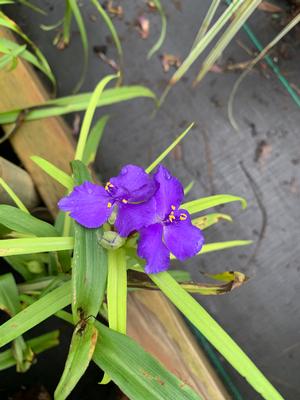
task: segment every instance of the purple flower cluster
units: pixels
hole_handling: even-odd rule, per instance
[[[120,236],[126,237],[137,230],[140,234],[137,250],[139,257],[146,259],[145,273],[158,273],[168,269],[170,262],[170,252],[179,260],[184,260],[195,255],[201,250],[204,240],[201,230],[192,225],[189,213],[185,210],[179,208],[184,196],[183,188],[180,182],[163,166],[159,166],[156,172],[152,175],[147,174],[142,168],[134,165],[125,165],[118,176],[110,179],[104,187],[88,182],[76,187],[70,194],[59,201],[58,205],[61,210],[70,212],[70,216],[80,224],[88,228],[97,228],[104,224],[110,217],[114,209],[118,210],[114,226]]]

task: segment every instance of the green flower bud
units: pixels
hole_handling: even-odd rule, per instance
[[[41,262],[34,260],[30,260],[32,261],[27,262],[27,267],[30,272],[34,274],[39,274],[44,272],[44,266]]]
[[[121,238],[123,237],[119,236],[117,232],[111,231],[106,231],[101,234],[100,233],[100,232],[97,234],[99,243],[100,244],[105,248],[110,250],[114,250],[119,248],[123,246],[126,240],[126,238]]]

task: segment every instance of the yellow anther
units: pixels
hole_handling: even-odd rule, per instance
[[[175,217],[175,216],[171,214],[169,216],[169,221],[172,222],[177,219]]]
[[[115,186],[110,182],[108,181],[105,186],[105,189],[106,191],[110,189],[108,188],[111,188]]]
[[[181,221],[183,221],[187,219],[187,215],[183,213],[181,213],[179,218],[180,218]]]
[[[173,205],[171,205],[171,209],[174,210],[177,208]]]
[[[122,199],[122,203],[127,204],[128,202],[128,200],[124,199]]]
[[[112,207],[112,203],[110,202],[108,202],[107,207],[110,208]]]

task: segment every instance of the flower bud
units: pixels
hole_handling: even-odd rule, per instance
[[[126,238],[119,236],[117,232],[111,231],[106,231],[101,234],[103,235],[98,234],[98,242],[105,248],[109,250],[115,250],[123,246],[125,242]]]

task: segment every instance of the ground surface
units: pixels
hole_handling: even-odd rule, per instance
[[[134,101],[107,109],[112,115],[97,158],[97,167],[103,177],[111,177],[124,163],[137,163],[146,166],[193,120],[197,126],[176,152],[166,160],[166,164],[186,185],[193,179],[196,184],[189,195],[190,199],[215,193],[229,193],[244,196],[250,205],[244,212],[235,204],[221,209],[234,217],[234,224],[221,224],[206,233],[207,242],[237,239],[254,239],[254,246],[209,254],[186,264],[196,280],[203,280],[200,271],[215,272],[231,269],[243,271],[252,278],[243,288],[225,296],[199,299],[222,325],[252,358],[288,400],[300,399],[299,369],[300,351],[299,333],[300,329],[300,250],[299,243],[300,221],[300,159],[299,110],[284,90],[273,73],[268,70],[264,74],[258,69],[251,73],[242,84],[236,98],[234,110],[240,129],[239,134],[235,133],[228,120],[226,106],[232,87],[238,76],[236,73],[210,73],[199,87],[192,89],[191,82],[197,69],[193,68],[184,81],[179,83],[170,93],[161,109],[152,117],[153,105],[150,101]],[[114,20],[121,37],[125,56],[125,84],[144,84],[160,95],[169,76],[163,72],[158,54],[148,62],[145,55],[158,36],[160,27],[159,15],[146,13],[145,1],[121,2],[125,12],[123,20]],[[39,27],[40,23],[54,24],[63,14],[63,1],[37,1],[49,10],[48,17],[42,17],[21,6],[11,13],[47,56],[59,82],[59,95],[70,94],[78,78],[82,62],[82,53],[78,31],[74,26],[71,46],[61,52],[52,46],[53,32],[42,32]],[[185,0],[163,1],[168,19],[167,38],[160,52],[170,53],[184,57],[188,51],[209,1]],[[91,51],[93,46],[108,46],[108,57],[116,58],[115,51],[107,39],[109,35],[103,23],[88,2],[82,2],[91,46],[89,71],[83,90],[92,90],[97,82],[112,70]],[[279,57],[279,64],[291,82],[299,85],[299,36],[291,35]],[[250,25],[263,43],[267,43],[280,29],[270,14],[260,11],[250,20]],[[234,40],[223,56],[222,64],[231,59],[236,62],[248,60],[250,56]],[[143,41],[134,26],[135,18],[144,13],[150,20],[150,37]],[[231,371],[245,399],[254,400],[259,398],[244,381]],[[237,38],[249,48],[254,49],[244,32],[240,32]]]

